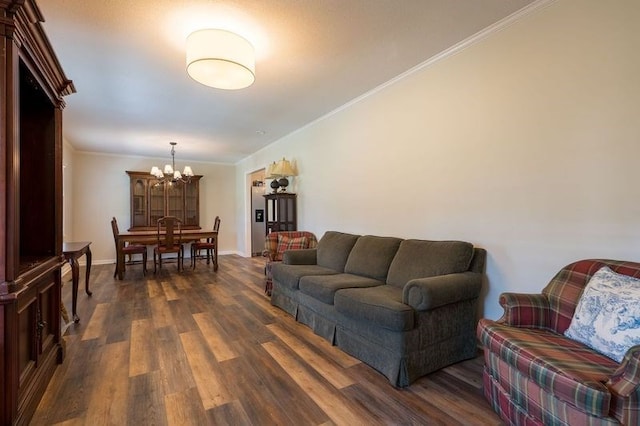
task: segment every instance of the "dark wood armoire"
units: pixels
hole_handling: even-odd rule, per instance
[[[0,424],[27,424],[39,402],[57,365],[63,361],[64,352],[60,322],[62,249],[62,123],[63,97],[75,91],[72,82],[66,78],[42,27],[43,17],[34,0],[0,0],[0,149]]]

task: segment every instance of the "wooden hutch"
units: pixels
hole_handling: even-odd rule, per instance
[[[267,235],[271,232],[282,231],[297,231],[297,217],[296,194],[283,192],[264,194],[266,203],[265,206],[265,212],[266,222],[265,231]]]
[[[193,176],[189,182],[159,183],[159,180],[148,172],[126,171],[130,179],[130,231],[157,230],[157,220],[165,216],[174,216],[182,220],[182,229],[200,229],[199,218],[199,182],[202,176],[198,175]]]
[[[65,262],[62,253],[62,112],[64,105],[63,96],[73,93],[75,89],[71,81],[66,78],[41,25],[44,19],[34,0],[0,0],[0,149],[0,293],[0,424],[28,424],[56,367],[63,360],[64,348],[61,338],[61,268]]]

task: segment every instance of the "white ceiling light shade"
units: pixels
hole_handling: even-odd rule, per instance
[[[200,83],[211,87],[229,90],[241,89],[249,86],[255,81],[255,53],[252,44],[244,38],[234,33],[225,30],[215,29],[204,29],[193,32],[187,37],[186,52],[187,71],[190,77]]]

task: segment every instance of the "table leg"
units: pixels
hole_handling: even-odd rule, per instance
[[[91,251],[89,247],[87,247],[87,250],[85,254],[86,260],[86,264],[85,285],[85,290],[87,295],[91,297],[92,293],[89,289],[89,280],[91,267],[92,259],[92,255]]]
[[[218,269],[218,241],[216,236],[215,241],[215,245],[214,262],[214,271],[215,273]]]
[[[79,282],[79,267],[77,259],[71,258],[69,261],[72,271],[72,316],[75,323],[78,323],[80,320],[76,312],[77,306],[78,280]]]
[[[123,280],[124,272],[124,262],[125,262],[123,250],[124,246],[124,242],[119,242],[119,243],[117,247],[117,272],[118,278],[119,280]]]

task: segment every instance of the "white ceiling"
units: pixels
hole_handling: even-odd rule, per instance
[[[526,6],[534,0],[138,0],[38,0],[46,20],[44,26],[68,78],[74,81],[78,93],[67,96],[63,127],[65,137],[77,150],[149,157],[169,157],[169,141],[177,141],[176,157],[182,160],[234,163],[391,79]],[[253,43],[257,54],[255,84],[238,91],[227,91],[206,87],[190,79],[185,72],[184,42],[190,32],[201,28],[221,28],[239,33]]]

